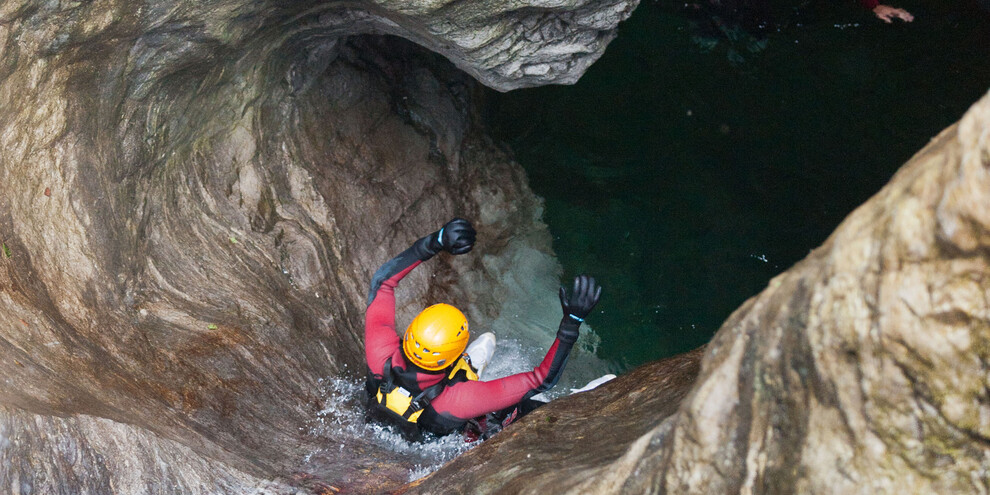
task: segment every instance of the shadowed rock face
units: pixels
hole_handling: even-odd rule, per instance
[[[459,300],[476,321],[497,315],[501,302],[533,297],[501,277],[523,258],[552,284],[559,269],[551,255],[538,200],[528,191],[521,171],[477,133],[472,112],[476,83],[446,60],[389,34],[400,35],[447,57],[456,66],[497,89],[575,80],[600,53],[636,2],[268,2],[151,2],[99,1],[42,3],[13,0],[0,5],[0,400],[0,486],[45,493],[63,490],[130,493],[144,479],[185,493],[215,486],[236,493],[270,478],[318,490],[323,482],[364,491],[404,482],[414,460],[380,449],[359,436],[320,438],[307,428],[323,407],[321,377],[363,375],[362,326],[368,280],[379,264],[456,214],[475,220],[481,232],[476,256],[455,261],[442,257],[413,274],[401,296],[400,321],[430,300]],[[307,464],[310,452],[338,445],[340,453],[321,465]]]
[[[417,484],[409,493],[676,493],[985,493],[990,482],[990,399],[987,370],[990,348],[990,95],[909,161],[882,191],[850,215],[821,248],[769,283],[769,287],[736,310],[706,347],[696,383],[674,414],[670,408],[693,378],[689,355],[648,365],[589,394],[557,401],[504,431],[500,437],[472,451]],[[613,434],[613,429],[644,432],[632,440]],[[568,433],[546,433],[549,424],[566,425]],[[588,452],[602,452],[600,462],[588,461]]]

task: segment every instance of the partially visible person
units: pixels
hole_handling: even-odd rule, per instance
[[[906,10],[879,3],[879,0],[859,0],[862,6],[867,9],[872,11],[876,17],[889,24],[895,19],[899,19],[905,22],[912,22],[915,18]]]

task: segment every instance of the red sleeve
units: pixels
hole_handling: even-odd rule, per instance
[[[530,372],[521,373],[490,381],[467,381],[448,386],[431,404],[439,414],[464,420],[477,417],[512,406],[520,402],[527,393],[540,387],[549,372],[554,358],[560,350],[560,341],[556,339],[541,364]]]
[[[872,10],[880,4],[879,0],[859,0],[859,1],[862,6],[868,10]]]
[[[399,348],[401,341],[395,330],[395,301],[394,290],[400,280],[422,262],[416,261],[391,277],[383,281],[374,294],[373,299],[366,312],[365,339],[366,361],[372,373],[380,375],[383,371],[385,361],[391,357]]]

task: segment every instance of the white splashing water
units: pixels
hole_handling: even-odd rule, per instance
[[[502,262],[511,264],[511,269],[494,269],[502,273],[500,281],[505,293],[499,313],[495,319],[484,319],[479,311],[466,301],[445,301],[467,310],[471,324],[471,332],[475,337],[491,330],[496,336],[496,352],[480,379],[491,380],[517,373],[530,371],[540,364],[553,342],[562,313],[557,295],[560,266],[551,255],[528,247],[523,243],[514,243],[503,254]],[[421,442],[409,442],[393,427],[364,421],[363,380],[330,377],[324,380],[324,405],[312,429],[311,434],[332,438],[359,438],[409,459],[413,467],[409,473],[409,481],[422,478],[481,442],[468,443],[458,434]],[[543,398],[551,399],[570,393],[572,388],[579,388],[589,381],[616,369],[616,365],[604,362],[594,355],[600,338],[586,325],[582,325],[580,339],[573,349],[563,376],[555,388],[543,394]],[[343,452],[344,446],[342,442],[339,447]]]
[[[553,341],[562,315],[558,292],[561,282],[570,291],[572,279],[563,280],[559,263],[552,255],[530,247],[525,242],[514,242],[502,252],[503,265],[499,271],[499,282],[505,290],[498,315],[489,321],[474,312],[470,313],[472,333],[476,335],[489,331],[494,332],[497,340],[497,348],[493,360],[481,378],[489,380],[531,370],[539,365]],[[569,358],[567,366],[557,386],[545,395],[551,399],[566,394],[570,388],[579,388],[589,381],[618,368],[614,363],[604,362],[595,355],[600,339],[591,327],[595,321],[595,311],[588,318],[590,324],[581,325],[581,335]]]
[[[324,387],[323,408],[318,414],[309,431],[311,435],[327,438],[360,438],[382,449],[394,452],[409,459],[414,466],[409,473],[409,481],[417,480],[435,471],[448,462],[478,445],[480,441],[466,442],[462,435],[455,434],[418,442],[408,442],[394,426],[365,421],[365,406],[362,401],[364,384],[361,379],[331,377],[320,380]],[[535,352],[516,338],[498,339],[494,357],[480,379],[490,380],[533,369],[545,355],[546,347]],[[540,399],[549,400],[568,394],[577,382],[563,380],[553,390],[540,395]],[[599,368],[590,373],[597,377],[604,368]],[[331,448],[344,450],[345,442]],[[304,461],[309,462],[311,457],[319,452],[313,452]],[[579,354],[585,352],[575,349]]]
[[[410,442],[393,426],[365,421],[365,406],[362,402],[363,392],[363,380],[339,378],[320,379],[324,387],[324,405],[308,432],[310,435],[327,438],[360,438],[375,446],[409,458],[414,467],[409,474],[409,480],[413,481],[431,473],[447,462],[476,446],[479,442],[466,442],[461,435],[453,435],[417,442]],[[308,463],[315,454],[329,453],[334,449],[342,451],[347,447],[345,441],[322,452],[313,452],[303,460]]]

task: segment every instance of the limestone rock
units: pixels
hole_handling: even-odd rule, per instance
[[[143,429],[105,419],[88,416],[65,418],[37,415],[0,408],[0,483],[5,493],[17,494],[74,493],[172,493],[176,494],[227,493],[286,494],[295,493],[296,489],[284,484],[257,478],[229,468],[220,462],[203,458],[184,445],[162,438]]]
[[[79,480],[79,487],[130,487],[133,476],[161,476],[156,482],[196,493],[200,474],[235,493],[259,479],[317,489],[321,483],[370,492],[406,482],[410,468],[423,459],[400,455],[351,432],[314,434],[313,421],[356,412],[323,413],[326,376],[358,380],[363,373],[362,323],[368,281],[378,265],[457,214],[477,221],[480,246],[470,258],[439,257],[410,276],[400,299],[400,321],[428,301],[457,300],[474,320],[498,317],[501,306],[545,300],[524,290],[555,282],[560,269],[553,258],[538,199],[528,190],[521,170],[479,133],[474,117],[475,82],[444,59],[391,34],[400,35],[448,57],[458,68],[499,89],[574,80],[601,52],[635,2],[349,2],[126,1],[40,2],[14,0],[0,3],[0,406],[13,443],[0,477],[17,485],[55,487],[58,480]],[[87,477],[72,478],[64,456],[101,458]],[[502,275],[521,261],[544,278],[527,286]],[[93,439],[101,430],[130,443],[119,445]],[[157,470],[158,462],[186,462],[188,469]],[[125,463],[137,449],[162,451]],[[547,291],[545,307],[557,312],[553,291]],[[78,449],[66,455],[62,443]]]
[[[675,413],[681,401],[690,390],[698,374],[702,348],[691,352],[644,365],[593,390],[558,399],[538,409],[476,448],[464,454],[427,478],[412,483],[399,493],[441,494],[446,493],[528,493],[615,493],[626,478],[630,477],[644,454],[655,450],[664,437],[651,435],[656,425],[670,425],[665,420]]]
[[[988,95],[910,160],[879,193],[847,217],[828,240],[731,315],[706,348],[697,381],[673,415],[669,410],[683,394],[670,380],[690,384],[692,374],[657,363],[620,378],[583,398],[584,405],[559,400],[502,432],[498,440],[485,444],[411,487],[409,493],[699,493],[986,493],[990,484],[990,391],[987,370],[990,348],[990,99]],[[639,437],[622,439],[613,435],[613,425],[634,425]],[[619,389],[624,394],[636,385],[643,396],[611,397]],[[647,402],[665,405],[653,408],[623,407]],[[588,452],[602,452],[599,462],[589,461]],[[565,426],[560,434],[549,423]]]

